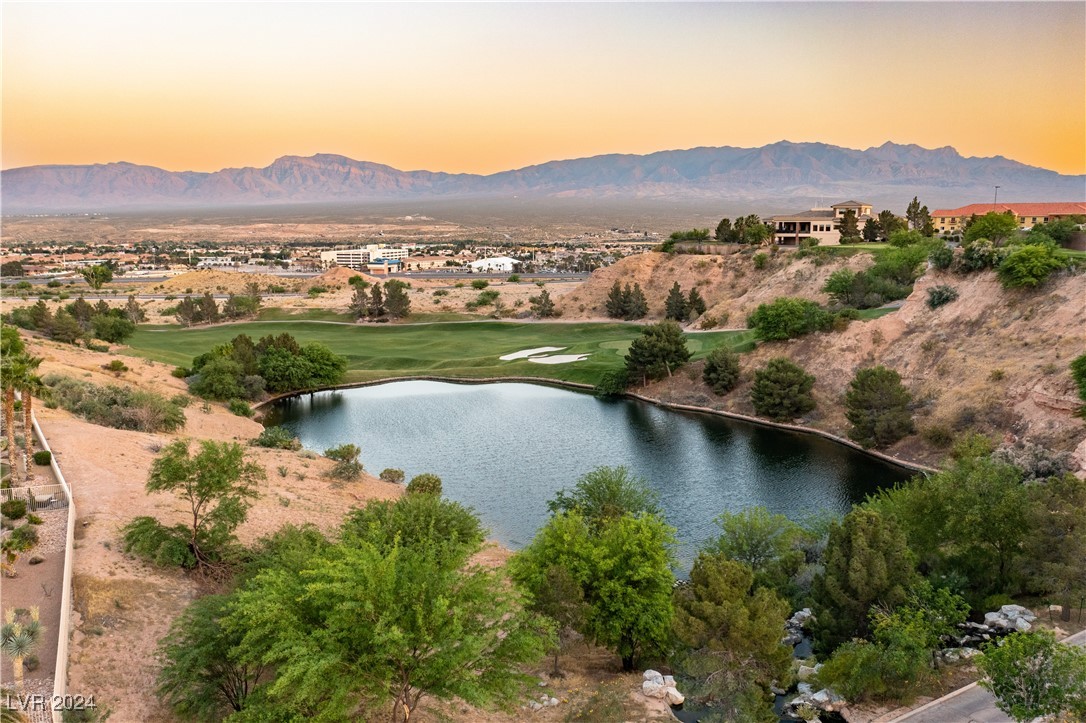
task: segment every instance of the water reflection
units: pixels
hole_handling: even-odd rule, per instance
[[[546,503],[561,488],[571,486],[578,476],[599,465],[626,465],[656,488],[669,522],[678,529],[681,561],[688,567],[698,546],[717,532],[713,519],[725,510],[738,511],[758,504],[798,520],[824,509],[839,514],[869,493],[908,477],[904,471],[826,440],[703,414],[674,412],[636,401],[603,401],[589,395],[531,384],[464,385],[411,381],[310,395],[278,403],[269,415],[269,423],[282,423],[298,435],[306,447],[317,451],[348,442],[359,444],[366,468],[375,474],[387,466],[405,469],[408,478],[423,471],[441,475],[447,496],[475,508],[495,539],[515,549],[528,543],[547,515]]]

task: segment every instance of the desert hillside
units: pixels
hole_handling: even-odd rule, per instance
[[[748,395],[754,372],[773,356],[788,356],[817,378],[814,393],[819,405],[803,422],[841,435],[847,430],[841,400],[856,369],[881,363],[899,372],[914,398],[914,413],[919,433],[902,440],[889,451],[908,459],[938,463],[946,453],[947,441],[973,429],[1007,441],[1028,440],[1056,451],[1072,451],[1080,474],[1086,472],[1086,422],[1073,415],[1080,403],[1069,370],[1069,362],[1086,348],[1086,324],[1082,315],[1086,289],[1086,275],[1059,275],[1036,291],[1005,291],[992,271],[964,276],[931,270],[917,281],[914,290],[898,311],[871,321],[853,321],[845,331],[819,333],[791,341],[766,343],[742,357],[743,374],[740,386],[724,397],[714,396],[700,381],[700,362],[685,373],[653,386],[648,393],[667,400],[753,414]],[[815,298],[821,282],[812,277],[805,291],[774,283],[772,277],[743,297],[769,299],[782,294]],[[931,311],[926,304],[928,288],[945,283],[959,292],[958,300]]]
[[[606,298],[615,282],[641,285],[649,305],[649,319],[663,319],[665,298],[676,280],[685,293],[696,287],[708,307],[703,319],[712,317],[720,327],[744,327],[746,316],[760,304],[780,296],[797,296],[824,303],[829,299],[820,289],[830,274],[839,268],[864,269],[874,262],[867,254],[833,260],[817,266],[812,258],[796,259],[793,251],[781,251],[769,256],[763,269],[756,268],[750,252],[738,251],[721,255],[670,254],[653,252],[625,258],[611,266],[598,270],[578,288],[566,294],[557,304],[563,318],[582,319],[606,318]]]

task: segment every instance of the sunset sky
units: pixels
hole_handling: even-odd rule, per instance
[[[1086,173],[1086,3],[695,3],[301,4],[3,3],[2,166],[128,161],[176,170],[210,171],[233,166],[264,166],[283,154],[335,153],[401,168],[486,173],[562,158],[707,146],[757,146],[785,139],[864,148],[889,140],[931,147],[952,145],[965,155],[1000,155],[1066,173]]]

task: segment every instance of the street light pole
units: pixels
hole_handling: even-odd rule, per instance
[[[998,191],[1001,186],[997,185],[994,186],[995,191],[994,196],[993,205],[996,205],[998,200]]]

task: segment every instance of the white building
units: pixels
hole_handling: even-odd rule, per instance
[[[778,215],[766,219],[766,223],[771,226],[774,243],[781,245],[798,245],[803,238],[816,239],[821,246],[840,244],[840,223],[846,212],[850,210],[856,214],[858,231],[862,231],[868,220],[872,218],[872,205],[867,203],[854,201],[847,201],[822,209],[815,209],[788,215]]]
[[[339,249],[331,251],[324,251],[320,253],[321,268],[327,268],[334,265],[342,266],[362,271],[369,263],[382,260],[393,261],[401,261],[408,257],[408,250],[404,248],[382,246],[375,244],[369,244],[365,248],[347,249]]]
[[[513,271],[515,266],[521,262],[509,257],[494,257],[492,258],[486,258],[471,262],[468,265],[473,272],[484,273],[509,273]]]

